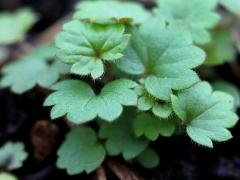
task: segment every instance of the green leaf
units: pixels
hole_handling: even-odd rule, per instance
[[[221,5],[222,5],[228,10],[232,13],[240,18],[240,1],[238,0],[220,0]]]
[[[141,113],[135,118],[134,123],[134,131],[138,138],[139,137],[143,135],[145,136],[150,140],[155,141],[158,137],[159,135],[167,137],[171,136],[174,133],[175,127],[174,123],[169,119],[166,120],[162,119],[159,118],[148,113]]]
[[[0,149],[0,167],[5,168],[8,170],[14,170],[19,168],[22,167],[23,163],[27,158],[28,157],[28,153],[24,150],[24,144],[20,142],[12,143],[14,142],[6,142]]]
[[[225,30],[221,30],[219,31],[213,32],[213,38],[211,42],[207,44],[204,48],[205,49],[207,54],[207,58],[205,62],[205,64],[210,65],[219,65],[224,63],[227,62],[235,60],[235,55],[236,55],[234,47],[232,44],[231,36],[230,32],[229,32]]]
[[[91,75],[94,79],[98,78],[103,75],[104,71],[104,61],[113,61],[122,57],[123,56],[123,52],[127,46],[130,38],[130,36],[124,33],[125,29],[124,25],[118,24],[105,25],[95,24],[83,23],[77,20],[74,20],[63,25],[63,32],[59,33],[56,38],[56,45],[59,49],[58,56],[63,62],[68,64],[72,64],[71,72],[75,74],[82,75]]]
[[[169,22],[175,21],[182,22],[191,32],[194,42],[198,44],[204,44],[210,41],[211,38],[209,33],[208,30],[209,29],[213,28],[219,22],[220,18],[220,16],[213,10],[216,8],[218,0],[158,0],[158,8],[155,9],[155,14]]]
[[[51,46],[43,46],[45,47],[40,47],[35,50],[29,55],[21,59],[6,66],[2,70],[3,76],[0,82],[0,86],[4,88],[6,87],[10,87],[12,91],[18,94],[21,94],[33,88],[34,86],[39,85],[42,87],[47,88],[53,84],[59,79],[60,75],[69,72],[69,66],[62,63],[54,59],[54,56],[56,52],[55,48]]]
[[[1,172],[0,175],[0,180],[17,180],[17,178],[12,174],[7,173],[5,172]]]
[[[27,32],[36,22],[38,19],[37,15],[30,9],[28,8],[23,8],[13,13],[11,12],[4,12],[0,13],[0,22],[1,26],[0,31],[0,44],[3,45],[7,45],[15,43],[24,39]]]
[[[238,120],[238,116],[233,112],[233,100],[232,96],[222,92],[218,91],[213,92],[211,86],[206,82],[201,82],[188,89],[180,92],[176,96],[172,94],[172,105],[175,112],[182,121],[187,127],[187,133],[191,138],[194,141],[202,145],[209,147],[214,147],[212,141],[222,142],[228,140],[232,138],[230,131],[226,128],[230,128],[234,126]]]
[[[196,73],[192,69],[202,64],[205,59],[205,53],[199,48],[193,45],[190,33],[188,31],[185,27],[177,23],[171,23],[168,25],[159,19],[154,19],[142,25],[139,29],[133,27],[130,31],[132,35],[132,39],[130,45],[126,51],[124,57],[117,61],[117,66],[123,71],[135,75],[143,75],[147,76],[145,83],[145,87],[151,95],[161,100],[170,101],[170,95],[172,94],[172,90],[179,90],[187,88],[196,83],[199,79]]]
[[[238,88],[232,84],[228,83],[229,82],[220,81],[218,82],[213,83],[213,89],[216,90],[225,92],[233,96],[234,102],[234,108],[236,111],[238,107],[239,109],[240,105],[240,92]]]
[[[152,110],[153,114],[159,117],[160,118],[167,118],[171,115],[172,111],[170,104],[159,102],[158,99],[155,98],[150,95],[144,88],[144,86],[140,85],[136,88],[138,90],[135,90],[140,92],[138,92],[139,98],[137,104],[138,109],[142,111],[145,111]]]
[[[114,23],[138,24],[142,23],[151,17],[149,13],[143,8],[140,3],[129,2],[109,1],[104,0],[106,1],[101,1],[89,2],[91,1],[80,2],[78,6],[77,7],[77,12],[74,14],[74,18],[77,19],[83,20],[89,22],[93,22],[105,24]]]
[[[105,150],[103,146],[99,143],[97,142],[97,138],[96,134],[91,128],[85,127],[80,127],[70,131],[67,135],[65,140],[61,146],[57,153],[58,154],[57,167],[61,169],[66,169],[69,175],[73,175],[81,173],[84,171],[87,173],[90,173],[99,167],[104,160],[105,158]]]
[[[95,94],[90,86],[84,82],[77,80],[68,80],[58,83],[51,88],[56,91],[47,98],[45,102],[45,106],[54,106],[51,112],[51,118],[53,119],[58,118],[67,114],[67,119],[73,123],[79,124],[95,119],[97,116],[104,120],[108,121],[112,121],[118,118],[121,114],[123,110],[123,105],[128,106],[132,106],[137,104],[137,95],[133,89],[138,85],[136,83],[130,80],[124,79],[119,79],[121,80],[116,80],[109,83],[104,87],[98,95]]]
[[[125,160],[129,160],[134,158],[136,157],[144,151],[148,145],[149,141],[146,138],[142,137],[138,138],[134,135],[133,128],[133,123],[132,118],[135,113],[131,111],[129,112],[125,112],[118,120],[113,123],[107,123],[103,124],[101,128],[99,133],[101,138],[106,139],[106,147],[107,151],[110,156],[116,156],[120,154],[122,154]]]
[[[150,148],[147,149],[140,154],[137,158],[137,162],[145,168],[147,169],[151,169],[155,168],[159,165],[160,161],[160,159],[156,151]]]

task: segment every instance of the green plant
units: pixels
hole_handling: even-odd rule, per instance
[[[158,155],[150,146],[151,141],[156,141],[159,136],[169,137],[174,135],[176,129],[181,128],[195,142],[203,146],[213,148],[213,141],[222,142],[232,138],[229,128],[233,127],[238,121],[238,117],[234,111],[239,104],[228,93],[238,96],[238,91],[227,88],[224,92],[213,90],[209,83],[201,80],[195,69],[201,65],[218,65],[235,59],[236,48],[229,31],[222,31],[224,26],[219,23],[221,17],[216,10],[218,4],[218,0],[157,0],[157,6],[151,11],[145,10],[140,4],[109,1],[86,1],[78,4],[72,20],[63,25],[63,30],[56,37],[55,43],[57,48],[38,48],[33,52],[19,61],[2,68],[3,77],[0,83],[2,87],[10,87],[15,93],[23,93],[37,85],[53,90],[44,103],[45,106],[53,106],[51,112],[51,119],[66,117],[69,122],[79,126],[70,131],[58,151],[57,167],[67,170],[70,175],[85,172],[89,173],[93,171],[103,162],[107,155],[112,156],[122,155],[125,160],[134,160],[147,168],[152,168],[158,165],[159,161]],[[211,38],[211,32],[219,32]],[[71,79],[70,73],[77,75]],[[88,75],[91,79],[85,79]],[[227,40],[227,44],[222,43]],[[60,82],[55,83],[60,78]]]
[[[28,154],[25,150],[24,144],[20,142],[12,143],[14,142],[6,142],[0,149],[0,167],[7,170],[14,170],[20,168],[28,156]]]
[[[23,8],[13,13],[8,12],[4,12],[0,13],[0,22],[1,26],[0,35],[0,45],[7,45],[15,43],[24,40],[26,33],[33,25],[37,21],[38,17],[37,16],[31,9],[27,8]]]

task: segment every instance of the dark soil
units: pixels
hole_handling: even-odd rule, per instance
[[[23,168],[13,172],[18,176],[20,180],[42,180],[59,179],[61,178],[71,180],[78,179],[91,179],[92,176],[83,175],[71,176],[67,176],[66,171],[59,170],[55,167],[56,157],[56,149],[61,143],[65,135],[68,130],[67,126],[63,120],[53,121],[49,121],[49,109],[42,107],[44,96],[37,88],[30,92],[20,96],[14,95],[8,90],[0,90],[0,119],[1,123],[0,130],[0,145],[4,143],[8,140],[24,142],[29,153],[29,157],[25,163]],[[232,130],[234,138],[226,143],[216,144],[213,150],[199,146],[192,142],[189,137],[181,136],[177,136],[169,138],[161,138],[152,145],[159,152],[161,159],[160,166],[153,170],[146,170],[135,164],[128,164],[127,166],[132,169],[143,178],[149,180],[176,180],[181,179],[185,180],[210,179],[240,179],[240,123]],[[55,21],[63,16],[71,10],[76,0],[0,0],[0,10],[13,10],[26,5],[33,7],[41,16],[41,20],[31,31],[30,39],[51,25]],[[217,68],[217,72],[220,78],[231,82],[239,87],[240,78],[233,71],[230,66],[226,65]],[[106,168],[108,179],[118,179],[110,170]],[[42,120],[46,120],[42,124]],[[39,143],[34,143],[36,141]]]

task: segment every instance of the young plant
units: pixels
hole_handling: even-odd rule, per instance
[[[169,137],[174,135],[177,128],[182,128],[192,140],[200,145],[212,148],[214,142],[222,142],[233,138],[229,130],[238,122],[238,117],[234,111],[236,107],[236,103],[231,95],[220,91],[214,91],[209,83],[200,79],[195,69],[204,63],[215,65],[234,58],[235,53],[230,49],[225,51],[223,57],[218,55],[226,45],[221,43],[229,37],[225,33],[214,36],[211,43],[210,31],[214,28],[220,20],[220,16],[215,10],[218,4],[218,0],[157,0],[157,6],[151,11],[147,11],[139,4],[131,2],[105,1],[85,1],[78,4],[72,20],[63,25],[63,30],[56,37],[55,43],[57,48],[53,52],[48,48],[43,49],[40,53],[33,53],[22,60],[3,68],[2,87],[10,87],[15,93],[22,93],[38,85],[53,91],[44,102],[44,106],[52,106],[51,119],[64,118],[78,126],[70,131],[58,151],[57,166],[62,169],[66,169],[68,174],[72,175],[84,172],[90,173],[100,166],[106,157],[122,155],[126,161],[135,160],[148,169],[158,165],[159,161],[158,154],[151,147],[151,142],[157,140],[159,136]],[[222,45],[215,48],[208,48],[214,46],[216,41]],[[64,79],[59,74],[65,74]],[[75,74],[75,76],[68,76],[68,74]],[[204,47],[205,51],[197,45]],[[229,39],[228,44],[232,45]],[[60,82],[55,83],[60,78]]]

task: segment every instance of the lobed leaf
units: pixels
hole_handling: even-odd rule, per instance
[[[131,80],[123,79],[119,79],[111,82],[104,87],[98,95],[95,94],[90,86],[84,82],[76,80],[67,80],[56,84],[51,88],[56,91],[47,98],[44,104],[46,106],[54,106],[51,111],[51,118],[53,119],[58,118],[67,114],[67,119],[74,123],[79,124],[95,119],[97,116],[104,120],[109,121],[113,121],[118,118],[121,114],[123,110],[123,106],[132,106],[137,104],[137,96],[134,90],[137,84]]]
[[[3,45],[7,45],[15,43],[21,41],[25,38],[27,31],[35,24],[38,19],[37,15],[30,9],[28,8],[23,8],[13,13],[9,12],[4,12],[0,13],[0,22],[1,26],[0,33],[0,44]]]
[[[133,131],[133,122],[131,117],[135,114],[131,111],[130,112],[126,112],[116,121],[112,123],[106,123],[101,126],[99,134],[100,138],[106,139],[106,147],[107,151],[110,156],[116,156],[120,154],[122,154],[125,160],[129,160],[134,158],[136,157],[144,151],[147,147],[149,142],[146,138],[142,137],[136,137]]]
[[[0,149],[0,166],[1,168],[5,168],[8,170],[14,170],[19,168],[22,167],[23,163],[27,158],[28,157],[28,153],[24,150],[24,144],[20,142],[12,143],[14,142],[6,142]]]
[[[54,58],[56,51],[55,47],[49,46],[43,46],[45,47],[40,47],[35,50],[29,55],[26,56],[21,59],[6,66],[2,70],[3,76],[0,81],[0,86],[4,88],[9,86],[14,93],[21,94],[33,88],[34,86],[39,85],[44,88],[48,88],[58,80],[61,74],[68,73],[69,69],[68,65],[63,64],[60,62],[55,60]]]
[[[232,96],[222,92],[218,91],[213,92],[209,84],[205,82],[201,82],[188,89],[178,93],[177,96],[172,95],[172,105],[175,112],[187,127],[187,133],[191,138],[194,141],[202,145],[209,147],[214,147],[212,141],[222,142],[228,140],[232,138],[230,131],[226,128],[230,128],[234,126],[238,120],[238,116],[233,112],[233,100]]]
[[[132,39],[130,45],[126,51],[124,57],[117,62],[118,67],[123,71],[135,75],[145,75],[146,78],[144,84],[146,89],[152,96],[164,101],[170,101],[170,95],[172,94],[172,90],[179,90],[187,88],[199,81],[198,75],[191,69],[201,65],[205,58],[205,53],[199,48],[193,45],[190,33],[188,31],[185,27],[177,23],[171,23],[168,25],[163,21],[159,19],[154,19],[142,25],[139,29],[135,28],[131,28],[130,31],[132,35]]]
[[[80,2],[77,7],[77,11],[74,15],[74,18],[89,22],[99,23],[104,24],[115,23],[138,24],[140,24],[144,22],[151,17],[150,13],[144,9],[144,8],[141,4],[132,2],[127,2],[113,1],[101,0],[103,1],[88,2],[90,1]]]
[[[176,21],[181,22],[191,31],[192,36],[195,43],[200,44],[204,44],[209,42],[211,38],[209,33],[208,30],[209,29],[213,28],[219,22],[220,18],[220,16],[213,10],[217,7],[218,0],[158,0],[158,8],[155,9],[155,14],[160,17],[163,18],[168,22]]]
[[[169,119],[161,119],[148,113],[141,113],[135,118],[133,128],[134,126],[134,131],[137,137],[139,137],[143,135],[149,139],[150,140],[155,141],[158,137],[159,135],[167,137],[171,136],[174,132],[175,128],[175,124]]]
[[[99,167],[104,160],[105,158],[105,150],[103,146],[97,142],[97,139],[96,134],[91,128],[85,127],[80,127],[72,130],[68,133],[65,140],[61,146],[57,153],[58,154],[57,167],[62,169],[66,169],[69,175],[73,175],[81,173],[84,171],[87,173],[90,173]]]
[[[56,46],[59,48],[58,55],[62,62],[69,64],[72,64],[71,72],[75,74],[82,75],[91,75],[94,79],[98,78],[103,75],[104,71],[104,61],[113,61],[122,57],[123,56],[123,52],[127,46],[130,38],[129,34],[124,34],[125,29],[124,25],[120,24],[112,24],[108,25],[84,23],[77,20],[74,20],[63,25],[63,32],[59,33],[56,38]]]

